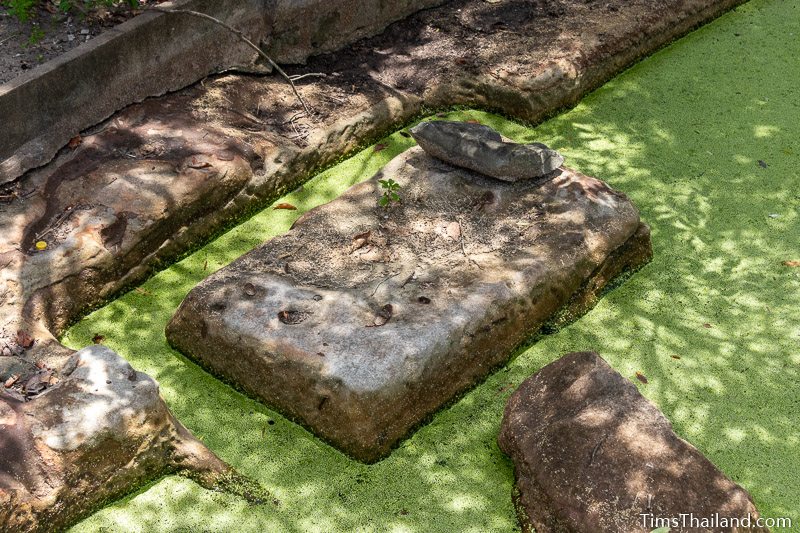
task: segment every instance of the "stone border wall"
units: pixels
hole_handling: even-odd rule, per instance
[[[130,104],[185,87],[214,72],[253,63],[257,55],[222,27],[190,17],[145,13],[105,32],[96,38],[0,86],[0,114],[3,132],[0,136],[0,185],[14,180],[28,170],[47,163],[75,135]],[[264,40],[268,53],[279,63],[300,63],[313,54],[333,51],[357,39],[380,32],[389,24],[422,8],[440,4],[445,0],[401,0],[390,2],[375,0],[177,0],[162,7],[201,11],[216,17],[241,30],[256,41]]]

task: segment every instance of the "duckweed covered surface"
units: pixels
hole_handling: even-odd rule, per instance
[[[227,494],[206,491],[184,478],[171,475],[100,511],[76,526],[73,531],[170,531],[177,530],[470,532],[518,529],[511,500],[514,469],[495,444],[505,400],[522,380],[566,352],[594,348],[664,411],[680,434],[695,445],[726,473],[750,491],[764,516],[788,516],[800,525],[800,270],[782,263],[800,259],[800,106],[797,96],[800,74],[800,3],[780,0],[754,0],[635,66],[588,97],[574,109],[532,130],[487,113],[468,111],[448,113],[447,119],[477,119],[520,141],[540,140],[563,152],[569,166],[603,179],[629,195],[653,229],[654,261],[606,297],[584,318],[522,351],[515,360],[424,426],[385,460],[369,467],[349,459],[295,424],[222,383],[167,346],[162,330],[186,293],[203,278],[265,240],[284,231],[305,210],[333,199],[353,183],[366,179],[413,142],[399,132],[313,179],[304,188],[278,200],[298,206],[297,212],[269,208],[80,322],[65,335],[64,342],[75,349],[90,344],[97,333],[137,368],[157,378],[166,401],[178,418],[224,459],[268,489],[280,502],[254,505]],[[648,377],[647,385],[634,379],[636,371]]]

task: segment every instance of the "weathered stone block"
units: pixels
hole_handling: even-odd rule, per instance
[[[654,519],[674,520],[670,531],[768,531],[755,526],[758,514],[749,494],[720,471],[693,446],[676,435],[669,421],[656,407],[640,394],[634,385],[615,371],[595,352],[570,353],[548,365],[520,385],[507,404],[499,438],[500,448],[514,460],[517,483],[516,505],[524,531],[539,533],[617,531],[648,533],[659,525]],[[701,520],[715,520],[723,519],[751,520],[752,527],[714,527],[703,527]],[[690,528],[692,514],[700,527]]]
[[[212,486],[218,478],[231,473],[230,467],[217,458],[172,417],[160,396],[157,383],[145,374],[136,371],[115,352],[102,346],[92,346],[76,352],[60,374],[60,381],[30,401],[22,401],[6,392],[0,385],[0,532],[59,531],[105,502],[121,496],[131,488],[170,471],[184,469],[206,486]]]
[[[564,162],[564,158],[557,152],[540,143],[522,144],[513,142],[504,138],[493,129],[485,125],[465,122],[437,121],[423,121],[409,131],[420,146],[430,155],[453,165],[473,170],[485,175],[505,181],[514,181],[540,178],[558,169]]]
[[[605,282],[624,270],[640,266],[650,259],[649,233],[629,200],[602,182],[564,168],[539,181],[502,182],[438,161],[415,147],[400,155],[369,181],[356,185],[336,200],[307,212],[286,235],[272,239],[206,279],[190,292],[166,328],[169,343],[306,426],[347,453],[368,463],[385,455],[410,429],[507,360],[513,349],[567,304],[578,313]],[[378,180],[391,178],[400,184],[402,201],[387,208],[377,206],[381,191]]]

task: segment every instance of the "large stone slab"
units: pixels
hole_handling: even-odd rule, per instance
[[[756,526],[757,511],[749,494],[720,471],[693,446],[676,435],[668,419],[626,379],[614,370],[595,352],[570,353],[547,366],[520,385],[507,404],[499,438],[500,448],[514,460],[518,491],[515,500],[524,531],[537,533],[617,531],[648,533],[658,527],[671,527],[671,531],[768,531]],[[739,526],[723,521],[737,519]]]
[[[397,157],[371,180],[353,187],[336,200],[305,213],[288,233],[269,241],[206,279],[190,292],[166,328],[170,344],[307,426],[320,436],[361,461],[378,460],[415,425],[507,360],[512,350],[586,287],[608,260],[618,271],[639,266],[650,258],[649,238],[631,201],[598,180],[564,168],[541,182],[505,183],[445,164],[414,147]],[[401,185],[402,202],[387,209],[376,205],[381,191],[377,180],[391,178]]]

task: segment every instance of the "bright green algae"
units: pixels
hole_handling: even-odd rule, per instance
[[[280,504],[251,505],[228,494],[207,491],[179,476],[170,476],[98,512],[75,527],[75,531],[235,530],[246,531],[505,531],[517,528],[511,497],[514,469],[495,444],[505,402],[518,383],[568,351],[595,349],[664,411],[679,432],[751,493],[764,516],[790,516],[800,525],[800,269],[781,263],[800,258],[800,103],[796,97],[800,81],[800,3],[776,0],[755,0],[648,58],[583,100],[578,107],[532,130],[480,111],[449,113],[448,119],[477,118],[519,141],[540,140],[562,151],[571,167],[604,180],[630,196],[652,228],[654,261],[608,295],[587,315],[557,333],[543,338],[400,445],[389,458],[369,467],[349,459],[296,425],[224,384],[166,346],[164,326],[186,293],[207,275],[269,238],[285,231],[302,212],[336,197],[353,183],[366,179],[413,142],[397,133],[382,141],[384,150],[368,149],[313,179],[304,188],[279,200],[297,205],[298,211],[266,210],[77,324],[63,338],[74,349],[87,345],[96,333],[140,370],[158,378],[164,398],[177,417],[220,456],[275,495]],[[647,385],[634,380],[636,371],[648,377]]]

